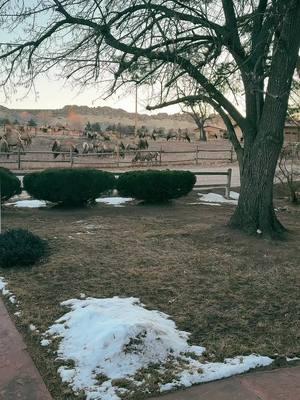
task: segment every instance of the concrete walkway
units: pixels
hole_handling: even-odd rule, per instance
[[[26,346],[24,342],[10,318],[0,297],[0,400],[52,400],[52,399],[42,379],[26,349]]]
[[[151,400],[300,400],[300,367],[290,367],[271,371],[259,372],[237,376],[224,380],[200,385],[184,390],[153,398]],[[52,400],[50,395],[41,377],[28,353],[24,342],[9,316],[0,297],[0,400]]]

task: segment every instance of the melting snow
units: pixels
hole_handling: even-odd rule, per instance
[[[210,203],[210,204],[214,203],[218,204],[223,203],[237,205],[239,196],[239,194],[235,192],[230,192],[230,199],[226,199],[226,198],[219,194],[213,193],[206,193],[208,194],[198,193],[198,194],[200,197],[200,202],[203,203]]]
[[[46,207],[47,205],[45,201],[37,200],[20,200],[13,203],[10,203],[10,205],[14,205],[15,207],[22,208],[35,208]]]
[[[103,197],[105,198],[100,198],[96,199],[96,202],[115,206],[116,207],[120,207],[124,204],[128,202],[133,200],[133,198],[117,197]]]
[[[120,400],[119,393],[129,392],[133,389],[118,388],[114,379],[127,379],[135,386],[145,385],[145,391],[149,390],[145,380],[135,380],[135,374],[142,369],[154,364],[158,365],[156,370],[162,378],[168,367],[169,382],[164,378],[158,389],[164,391],[179,387],[186,387],[196,383],[219,379],[244,372],[252,368],[272,364],[272,358],[255,355],[227,359],[222,363],[214,363],[204,362],[200,357],[206,349],[200,346],[192,346],[187,343],[189,333],[177,330],[175,323],[166,314],[153,310],[148,310],[135,298],[123,298],[116,297],[104,299],[91,298],[83,299],[71,299],[61,304],[72,309],[56,321],[44,335],[44,339],[41,344],[46,345],[46,338],[60,338],[57,354],[60,360],[74,360],[74,368],[64,365],[57,369],[63,382],[68,382],[75,392],[82,390],[86,393],[87,400]]]
[[[4,278],[2,277],[0,277],[0,292],[2,292],[2,294],[6,296],[6,295],[10,295],[12,298],[13,294],[7,289],[6,288],[7,283],[6,283]]]

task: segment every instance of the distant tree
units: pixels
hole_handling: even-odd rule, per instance
[[[0,125],[4,126],[5,125],[10,125],[11,123],[11,121],[7,118],[0,118]]]
[[[92,127],[90,122],[88,121],[84,129],[86,132],[91,131],[92,131]]]
[[[101,126],[99,122],[95,122],[97,123],[92,123],[91,126],[91,130],[94,132],[101,132]]]
[[[30,127],[37,127],[37,124],[35,120],[31,118],[28,122],[27,125]]]
[[[182,111],[190,116],[194,121],[199,131],[199,140],[202,141],[207,141],[207,138],[205,130],[205,122],[208,120],[212,110],[211,109],[206,103],[199,101],[195,103],[193,102],[188,102],[183,106],[182,107]]]

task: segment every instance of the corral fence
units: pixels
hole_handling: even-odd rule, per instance
[[[14,170],[38,170],[51,167],[79,167],[102,168],[118,168],[123,167],[127,168],[134,167],[154,166],[183,165],[200,165],[207,162],[213,162],[232,163],[236,160],[233,148],[223,149],[205,149],[197,147],[195,149],[184,151],[171,151],[160,148],[152,150],[139,150],[140,154],[155,153],[157,157],[147,162],[140,161],[133,163],[132,161],[137,151],[124,151],[108,152],[80,154],[71,151],[59,153],[58,157],[54,159],[53,151],[44,151],[20,150],[7,153],[0,152],[0,166],[7,167]]]

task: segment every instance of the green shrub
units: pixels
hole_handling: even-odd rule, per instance
[[[117,188],[120,194],[120,195],[133,197],[139,200],[143,200],[147,202],[163,202],[183,196],[187,195],[192,189],[196,181],[195,175],[188,171],[157,171],[149,170],[147,171],[137,171],[127,172],[121,175],[120,176],[117,183]]]
[[[92,202],[104,192],[114,188],[115,182],[115,178],[112,173],[89,169],[49,169],[44,171],[32,173],[24,177],[24,189],[33,197],[37,199],[44,200],[56,203],[60,203],[69,206],[78,206]]]
[[[0,167],[0,179],[1,201],[6,201],[13,196],[21,193],[21,184],[19,179],[9,170],[5,168]]]
[[[0,267],[7,268],[17,266],[28,266],[33,264],[38,261],[41,257],[45,255],[47,248],[47,242],[39,237],[30,232],[26,230],[20,229],[11,229],[0,235]]]

